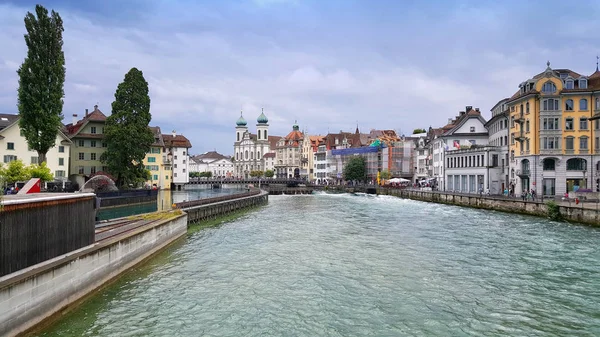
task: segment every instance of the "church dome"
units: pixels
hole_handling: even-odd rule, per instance
[[[241,114],[239,119],[236,121],[236,125],[239,126],[246,126],[247,124],[246,120],[243,118],[242,114]]]
[[[266,124],[268,123],[268,119],[264,113],[264,109],[261,113],[261,115],[257,118],[257,122],[260,124]]]

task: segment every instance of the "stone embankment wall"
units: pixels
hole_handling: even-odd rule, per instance
[[[548,208],[545,202],[541,202],[523,201],[517,198],[512,199],[481,196],[477,195],[468,195],[454,194],[442,192],[386,188],[378,188],[378,194],[393,195],[403,198],[462,206],[485,209],[547,217],[548,215]],[[575,203],[569,206],[565,205],[559,205],[559,211],[564,220],[571,222],[578,222],[597,226],[600,225],[600,213],[597,208],[587,206],[584,204],[575,205]]]
[[[188,221],[191,223],[204,220],[211,219],[240,210],[268,203],[268,192],[261,190],[255,189],[240,196],[236,195],[224,197],[222,201],[213,202],[206,204],[195,205],[191,202],[177,204],[177,207],[183,209],[188,215]]]
[[[130,268],[144,260],[187,233],[188,215],[184,213],[173,218],[150,224],[120,235],[65,254],[0,278],[0,336],[13,336],[24,332],[57,313]]]

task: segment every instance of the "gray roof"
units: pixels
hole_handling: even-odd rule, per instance
[[[19,119],[19,115],[15,114],[0,114],[0,130],[1,130],[12,124]]]

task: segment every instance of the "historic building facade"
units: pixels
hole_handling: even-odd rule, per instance
[[[271,142],[275,138],[269,135],[269,127],[268,120],[263,110],[257,120],[256,129],[257,133],[253,134],[249,132],[247,124],[242,113],[236,123],[236,136],[234,144],[234,177],[248,179],[251,171],[266,171],[266,161],[265,154],[272,152],[271,149]]]
[[[278,141],[276,146],[275,175],[278,178],[301,178],[302,155],[301,155],[304,138],[304,134],[299,130],[299,126],[295,123],[292,128],[292,130],[289,134]]]
[[[593,130],[596,125],[590,121],[596,111],[600,111],[600,74],[598,70],[589,76],[579,74],[569,69],[552,69],[549,61],[545,70],[520,84],[519,89],[506,103],[510,116],[509,156],[510,162],[510,183],[514,188],[514,192],[518,194],[525,190],[535,189],[538,195],[559,195],[580,189],[592,189],[592,182],[600,177],[594,154],[599,145]]]

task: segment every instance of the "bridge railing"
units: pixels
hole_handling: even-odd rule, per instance
[[[251,189],[250,191],[246,192],[229,195],[217,197],[200,199],[198,200],[187,201],[181,202],[175,204],[175,208],[179,209],[183,209],[203,205],[210,204],[218,202],[226,201],[245,197],[254,196],[260,194],[260,189]]]

